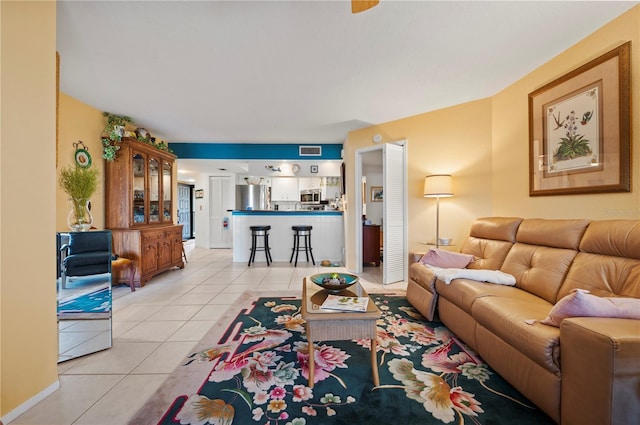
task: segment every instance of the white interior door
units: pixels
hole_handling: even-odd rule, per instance
[[[383,284],[387,284],[405,280],[405,273],[407,265],[406,238],[406,188],[405,151],[404,146],[388,143],[383,145],[383,194],[384,198],[383,207],[384,211],[383,228],[384,241],[383,246]]]
[[[230,176],[211,176],[209,183],[210,202],[209,209],[209,248],[231,248],[232,244],[232,239],[231,218],[229,210],[233,209],[232,190],[231,192],[232,182]]]
[[[193,236],[191,225],[192,225],[192,194],[192,186],[180,183],[178,183],[178,223],[183,225],[182,239],[191,239]]]

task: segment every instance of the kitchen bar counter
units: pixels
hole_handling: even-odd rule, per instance
[[[233,210],[232,215],[233,243],[233,262],[248,262],[251,244],[251,235],[250,226],[261,225],[270,225],[269,243],[274,262],[290,261],[293,244],[293,232],[290,226],[299,225],[311,225],[313,228],[311,232],[311,243],[316,264],[323,260],[329,260],[333,262],[342,262],[344,242],[343,211],[259,210]],[[256,262],[265,262],[264,252],[257,252],[256,257]],[[304,252],[299,253],[298,263],[305,264],[306,258]]]
[[[344,212],[333,210],[233,210],[232,213],[234,215],[257,215],[261,216],[270,215],[335,215],[342,216]]]

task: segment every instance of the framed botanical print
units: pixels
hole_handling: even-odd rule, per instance
[[[630,41],[599,57],[529,94],[529,114],[530,196],[575,194],[630,191],[630,145]]]

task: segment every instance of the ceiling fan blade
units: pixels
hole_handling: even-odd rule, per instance
[[[353,0],[351,1],[352,9],[352,13],[357,13],[365,11],[375,6],[379,3],[379,0]]]

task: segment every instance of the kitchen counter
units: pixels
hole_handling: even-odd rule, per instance
[[[311,244],[316,265],[323,260],[329,260],[333,262],[342,262],[344,242],[343,211],[272,210],[233,210],[232,215],[233,243],[233,262],[248,262],[251,244],[251,235],[250,226],[263,225],[270,225],[269,242],[272,257],[275,262],[289,262],[293,245],[293,232],[291,227],[295,225],[309,225],[313,227],[311,234]],[[264,253],[258,252],[256,256],[256,263],[265,262]],[[302,256],[302,262],[299,256],[298,265],[305,264],[306,257]]]
[[[271,215],[337,215],[342,216],[344,212],[335,210],[233,210],[232,213],[234,215],[260,215],[264,216]]]

